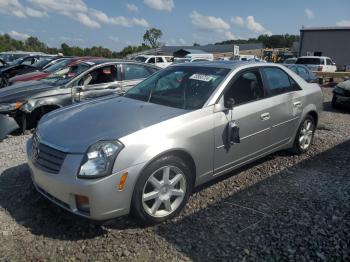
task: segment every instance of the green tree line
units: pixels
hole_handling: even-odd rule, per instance
[[[284,35],[270,35],[272,36],[266,35],[261,35],[256,38],[252,38],[245,40],[240,39],[236,40],[229,40],[217,43],[215,44],[237,44],[258,43],[263,43],[264,47],[269,48],[288,48],[292,47],[293,43],[300,40],[300,39],[299,35],[292,35],[286,34]]]
[[[55,54],[62,53],[67,56],[90,56],[110,58],[121,58],[125,57],[129,54],[146,50],[152,48],[148,45],[144,44],[137,46],[133,46],[129,45],[119,52],[111,51],[110,49],[99,46],[95,46],[88,48],[83,48],[76,46],[70,46],[66,43],[62,43],[60,47],[56,48],[48,47],[45,43],[41,42],[38,38],[34,37],[30,37],[23,41],[14,39],[7,34],[0,35],[0,52],[7,51],[12,51],[16,50],[42,52],[50,54]]]

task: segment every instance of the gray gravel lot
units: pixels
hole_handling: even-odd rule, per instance
[[[325,110],[320,120],[320,126],[315,135],[314,145],[308,154],[297,157],[283,151],[270,156],[201,188],[194,193],[181,216],[166,223],[151,227],[140,227],[135,220],[129,217],[119,219],[109,225],[99,226],[77,217],[57,207],[39,195],[32,186],[25,160],[24,147],[27,136],[10,137],[0,143],[0,261],[87,260],[95,261],[116,260],[149,261],[159,260],[166,261],[192,260],[197,261],[229,260],[237,261],[278,261],[282,260],[303,261],[350,261],[350,112],[333,111],[330,106],[331,89],[324,88]]]

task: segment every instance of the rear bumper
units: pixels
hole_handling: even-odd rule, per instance
[[[19,126],[15,119],[12,117],[8,115],[2,114],[0,114],[0,141],[2,140],[8,135],[14,131],[19,128]]]

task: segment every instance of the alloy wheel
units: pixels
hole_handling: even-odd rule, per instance
[[[300,132],[299,139],[299,145],[302,150],[307,150],[310,146],[312,141],[314,130],[314,126],[313,122],[309,119],[306,119],[303,124],[302,128]]]
[[[142,204],[144,209],[147,214],[153,217],[160,218],[165,217],[177,210],[183,201],[186,194],[186,190],[187,182],[184,173],[178,168],[174,166],[164,166],[152,173],[146,182],[143,189],[142,196]]]

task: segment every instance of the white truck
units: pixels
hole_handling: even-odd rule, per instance
[[[301,56],[303,57],[299,57],[296,61],[295,64],[301,64],[307,66],[311,71],[316,72],[336,72],[337,68],[336,64],[328,57],[322,56]]]
[[[164,68],[172,64],[173,60],[173,58],[172,56],[168,56],[150,55],[140,55],[135,58],[136,61],[140,62],[153,64],[161,68]]]

